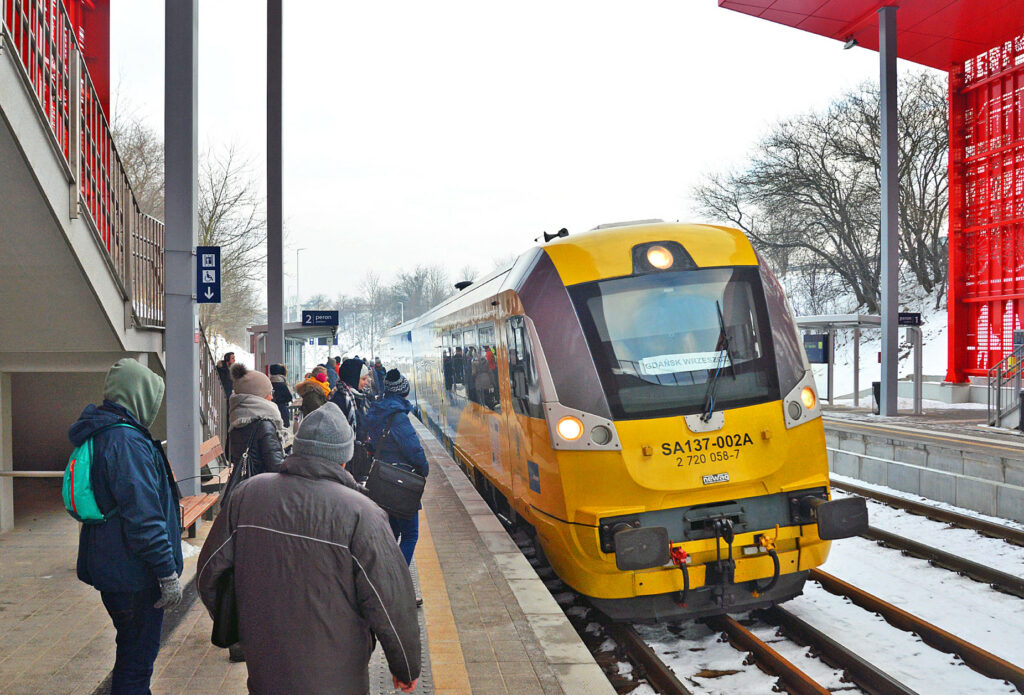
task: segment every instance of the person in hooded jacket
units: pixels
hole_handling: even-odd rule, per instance
[[[244,364],[236,363],[232,368],[234,390],[229,402],[229,423],[227,457],[234,464],[238,464],[245,452],[249,452],[248,460],[252,464],[254,474],[278,471],[284,459],[283,442],[284,424],[278,407],[273,402],[273,386],[270,379],[261,372],[248,370]]]
[[[329,390],[334,390],[339,378],[338,371],[334,368],[334,364],[333,360],[329,359],[325,363],[319,366],[324,368]]]
[[[301,421],[294,444],[279,473],[253,477],[237,486],[214,522],[198,559],[197,585],[204,605],[215,611],[219,578],[233,569],[240,640],[247,658],[249,692],[264,695],[363,695],[369,691],[368,662],[377,636],[398,689],[411,693],[421,672],[421,646],[411,577],[394,542],[384,512],[356,489],[356,482],[343,467],[353,453],[353,432],[336,404],[328,403]]]
[[[287,383],[287,370],[284,364],[272,364],[269,368],[270,379],[273,389],[273,401],[277,406],[281,415],[282,421],[286,427],[290,425],[291,418],[290,417],[289,407],[294,399],[294,397]]]
[[[302,399],[301,411],[305,417],[327,402],[330,391],[326,370],[323,366],[316,366],[308,378],[296,385],[296,392]]]
[[[407,398],[411,388],[408,380],[395,368],[386,373],[384,382],[385,394],[383,398],[372,405],[367,421],[367,435],[373,448],[375,459],[400,464],[424,478],[428,475],[429,467],[424,450],[409,418],[412,407]],[[390,524],[407,564],[411,563],[418,537],[418,515],[407,520],[390,516]]]
[[[117,511],[105,522],[81,525],[76,576],[97,589],[116,629],[116,654],[110,693],[114,695],[135,695],[149,692],[149,685],[159,648],[164,608],[178,604],[183,593],[179,579],[183,566],[178,510],[180,494],[162,447],[154,440],[148,430],[156,418],[164,393],[164,380],[136,360],[125,357],[114,364],[106,375],[102,405],[88,405],[68,433],[75,448],[91,438],[93,450],[91,481],[97,503],[103,512]]]

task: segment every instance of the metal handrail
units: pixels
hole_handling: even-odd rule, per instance
[[[1001,426],[1004,419],[1019,410],[1020,406],[1017,395],[1021,391],[1024,368],[1024,345],[1017,347],[1000,362],[988,369],[987,410],[987,421],[990,426]],[[1003,394],[1008,385],[1011,389],[1011,398],[1004,408],[1003,399]]]
[[[53,146],[71,180],[70,217],[77,217],[81,208],[87,223],[104,249],[124,299],[131,302],[136,325],[159,328],[164,325],[163,289],[164,283],[163,224],[141,212],[115,145],[95,88],[81,55],[78,40],[63,3],[46,0],[1,0],[0,5],[0,36],[5,50],[11,51],[44,121],[48,124]]]

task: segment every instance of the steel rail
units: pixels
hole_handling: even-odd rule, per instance
[[[787,635],[815,650],[825,661],[845,671],[858,687],[873,695],[918,695],[916,691],[909,688],[800,618],[776,605],[757,614],[769,622],[780,627]]]
[[[1008,681],[1024,693],[1024,668],[1015,665],[881,599],[818,569],[810,569],[810,577],[831,593],[848,598],[855,604],[866,610],[878,613],[888,622],[896,627],[915,634],[928,645],[943,652],[955,654],[976,671],[992,678]]]
[[[796,695],[829,695],[830,691],[823,687],[743,626],[731,617],[725,614],[706,618],[704,622],[714,630],[725,633],[733,644],[751,652],[756,660],[773,674],[777,675],[790,692]]]
[[[645,643],[632,627],[625,624],[608,621],[604,626],[618,645],[623,647],[629,657],[644,670],[643,675],[654,688],[662,695],[691,695],[690,691],[682,684],[674,673],[657,655],[649,645]]]
[[[869,526],[868,531],[861,536],[926,560],[935,565],[960,573],[978,581],[986,583],[1003,592],[1024,598],[1024,578],[1012,575],[916,541],[884,530]]]
[[[846,482],[830,481],[832,487],[865,497],[933,519],[976,531],[990,537],[1001,539],[1014,544],[1024,546],[1024,530],[962,514],[923,503],[907,499]]]

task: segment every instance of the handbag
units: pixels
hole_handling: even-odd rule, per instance
[[[390,515],[405,520],[414,518],[418,512],[422,495],[425,487],[425,478],[401,464],[383,461],[374,457],[365,484],[368,496]],[[383,442],[389,435],[394,414],[387,427],[379,442]]]
[[[239,642],[238,615],[234,579],[234,568],[229,568],[218,579],[216,588],[211,641],[214,645],[225,649]]]
[[[255,475],[255,466],[250,455],[259,427],[254,427],[251,433],[245,450],[241,456],[238,464],[235,464],[232,469],[227,482],[221,493],[221,503],[223,504],[232,490],[240,483]],[[262,419],[256,421],[258,424]]]

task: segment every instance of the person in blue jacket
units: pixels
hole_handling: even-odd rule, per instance
[[[384,381],[384,397],[372,404],[367,419],[367,435],[374,448],[374,459],[401,464],[410,470],[424,477],[428,476],[429,466],[423,448],[409,418],[412,407],[407,398],[411,388],[408,380],[395,368],[386,373]],[[418,516],[406,520],[390,516],[390,524],[407,564],[411,563],[418,536]],[[388,436],[383,436],[386,431]]]
[[[113,364],[106,377],[102,405],[88,405],[68,432],[72,445],[77,447],[92,437],[93,457],[91,481],[97,503],[104,514],[116,509],[116,513],[105,522],[81,525],[76,576],[97,589],[116,629],[116,653],[110,695],[133,695],[149,693],[149,685],[158,651],[164,608],[179,603],[183,591],[179,579],[183,566],[178,510],[180,494],[162,447],[152,437],[147,429],[155,421],[164,393],[164,380],[137,361],[126,357]],[[128,424],[98,431],[114,423]]]

